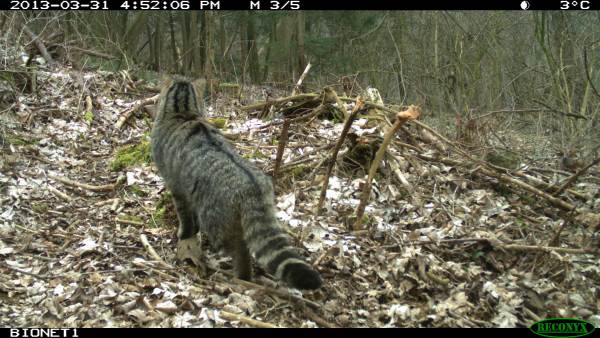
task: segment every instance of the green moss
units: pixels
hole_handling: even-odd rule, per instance
[[[252,153],[244,154],[242,156],[247,159],[259,158],[266,159],[271,157],[257,149],[256,151]]]
[[[127,189],[129,191],[133,194],[140,197],[144,197],[148,196],[148,193],[142,189],[139,185],[133,184],[135,185],[128,186]]]
[[[524,203],[529,205],[536,204],[536,199],[534,198],[530,195],[521,195],[520,198],[520,200],[524,202]]]
[[[151,150],[149,138],[145,137],[137,144],[124,146],[119,148],[114,159],[109,166],[112,171],[118,171],[124,168],[135,165],[143,163],[147,163],[147,164],[151,162]]]
[[[31,205],[31,209],[38,213],[45,213],[49,208],[48,204],[47,204],[43,202],[38,202],[40,203],[32,203]]]
[[[300,178],[311,171],[311,169],[307,166],[303,165],[299,165],[295,167],[294,167],[291,172],[293,177],[296,178]]]
[[[171,226],[176,227],[178,221],[177,216],[174,205],[172,199],[172,194],[169,192],[164,192],[160,197],[156,204],[155,211],[153,214],[153,218],[158,226]]]
[[[225,118],[208,118],[207,121],[217,128],[220,129],[225,129],[225,128],[227,124],[227,119]]]
[[[6,138],[7,143],[11,144],[15,146],[23,146],[37,144],[39,141],[39,139],[27,139],[14,135],[8,135]]]
[[[92,111],[86,111],[84,115],[84,119],[88,125],[92,125],[91,124],[94,118],[94,115]]]
[[[529,227],[529,224],[523,220],[518,218],[514,220],[515,224],[521,228],[525,228],[524,229]]]
[[[502,167],[508,169],[517,169],[520,163],[519,157],[513,153],[506,151],[500,151],[496,152],[491,152],[486,155],[485,160],[497,166]]]

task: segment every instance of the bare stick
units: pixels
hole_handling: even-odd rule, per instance
[[[249,317],[238,314],[231,313],[223,310],[220,310],[219,316],[226,320],[233,321],[238,321],[245,324],[255,327],[262,328],[280,328],[273,324],[256,320]]]
[[[276,179],[279,173],[279,169],[281,165],[283,154],[285,150],[285,147],[288,141],[288,130],[291,122],[289,119],[285,119],[279,140],[274,169],[273,172],[273,177]]]
[[[575,180],[588,170],[588,169],[597,164],[600,163],[600,157],[597,157],[597,158],[587,165],[578,171],[570,177],[560,186],[556,192],[554,192],[554,196],[558,196],[559,195],[575,182]]]
[[[600,255],[600,249],[590,248],[584,248],[582,249],[570,248],[555,247],[543,246],[524,245],[514,244],[508,244],[506,245],[499,245],[498,247],[505,250],[519,251],[530,252],[549,252],[553,251],[561,253],[576,254],[587,254]]]
[[[74,199],[73,198],[55,188],[50,185],[47,185],[47,189],[54,194],[60,198],[68,202],[70,202]]]
[[[503,244],[498,241],[485,238],[466,238],[462,239],[451,239],[436,241],[418,241],[406,242],[412,245],[425,245],[441,243],[446,243],[451,244],[455,243],[476,242],[486,242],[495,247],[500,249],[513,251],[534,252],[549,252],[553,251],[562,253],[577,254],[587,254],[600,255],[600,249],[592,248],[569,248],[546,246],[525,245],[517,244]],[[382,247],[388,249],[398,248],[402,245],[388,245]]]
[[[362,230],[362,220],[366,206],[370,196],[372,181],[386,152],[387,148],[396,132],[403,124],[409,120],[414,120],[420,116],[421,112],[420,107],[416,106],[410,106],[408,110],[400,112],[396,114],[396,120],[391,128],[385,133],[383,141],[377,152],[369,170],[368,178],[363,188],[360,202],[356,210],[356,220],[352,230]]]
[[[53,277],[54,276],[46,276],[33,273],[21,270],[17,268],[15,268],[5,263],[1,262],[0,263],[1,265],[13,271],[39,279],[43,280],[47,280]]]
[[[132,225],[139,226],[144,226],[144,223],[142,222],[133,220],[125,219],[117,217],[116,219],[115,217],[115,221],[119,223]]]
[[[116,184],[98,185],[100,186],[91,185],[70,180],[66,178],[52,175],[46,175],[51,179],[62,183],[69,186],[76,187],[95,192],[109,192],[115,190]]]
[[[266,292],[274,295],[282,299],[298,302],[308,306],[314,309],[321,309],[322,305],[310,300],[294,295],[290,293],[267,286],[244,280],[238,279],[231,273],[227,271],[219,271],[224,275],[230,277],[226,279],[222,277],[225,282],[229,283],[234,282],[241,285],[252,288],[262,290]]]
[[[121,129],[122,127],[129,118],[134,112],[138,110],[142,107],[149,104],[154,104],[158,101],[159,95],[156,95],[149,98],[141,99],[143,100],[138,100],[135,105],[131,108],[124,111],[115,124],[115,128],[117,129]]]
[[[541,197],[545,199],[555,206],[568,211],[575,209],[575,206],[559,198],[553,196],[530,185],[526,183],[519,180],[513,178],[505,174],[496,172],[492,170],[486,168],[480,167],[479,171],[487,176],[496,178],[501,181],[505,183],[510,187],[512,186],[516,186],[537,196]]]
[[[299,91],[304,79],[308,73],[311,67],[311,63],[308,63],[299,79],[296,84],[293,90],[292,95],[296,95]]]
[[[358,96],[355,106],[353,110],[346,120],[340,137],[334,148],[331,156],[329,159],[328,167],[325,175],[322,188],[320,193],[320,197],[315,211],[317,215],[319,214],[326,196],[326,192],[328,187],[328,182],[336,162],[337,156],[341,147],[350,128],[360,109],[364,106],[364,101]]]
[[[281,104],[288,102],[316,99],[322,94],[312,93],[306,93],[302,94],[294,95],[291,96],[269,101],[261,102],[247,106],[243,106],[239,109],[243,112],[250,111],[261,110],[269,106]]]
[[[116,59],[117,57],[97,51],[93,50],[84,49],[79,47],[74,46],[70,46],[69,48],[80,52],[86,54],[110,60],[112,59]]]
[[[311,320],[318,324],[320,327],[329,328],[336,328],[337,326],[331,323],[330,323],[320,316],[308,308],[305,308],[304,312],[307,317]]]
[[[173,267],[164,261],[153,248],[150,244],[146,236],[147,235],[141,234],[140,239],[144,247],[148,252],[151,257],[155,260],[162,266],[166,268],[172,269]]]
[[[25,25],[23,27],[23,31],[30,37],[40,53],[42,55],[49,65],[54,64],[54,61],[50,54],[47,50],[45,46],[38,36],[34,33]]]

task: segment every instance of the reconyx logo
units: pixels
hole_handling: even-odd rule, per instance
[[[567,337],[579,337],[591,334],[595,329],[594,325],[586,321],[572,318],[550,318],[534,323],[530,328],[534,334],[546,337],[558,337],[562,338]]]

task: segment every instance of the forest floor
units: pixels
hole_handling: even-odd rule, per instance
[[[352,133],[343,148],[330,180],[322,213],[315,213],[328,157],[339,137],[344,123],[321,118],[292,124],[276,183],[278,216],[324,278],[324,288],[309,293],[290,289],[259,272],[253,283],[231,278],[231,259],[207,248],[204,259],[209,267],[205,274],[175,259],[177,221],[161,178],[148,156],[148,135],[153,121],[143,109],[132,115],[121,129],[114,126],[123,112],[156,93],[143,90],[145,83],[132,80],[128,73],[80,72],[62,67],[39,67],[35,92],[5,93],[0,120],[0,326],[89,327],[212,327],[271,326],[294,327],[523,327],[548,317],[579,317],[600,324],[600,268],[598,215],[600,211],[600,182],[597,168],[592,168],[567,191],[556,197],[578,207],[574,212],[565,211],[541,197],[487,175],[451,147],[427,142],[410,122],[395,138],[378,173],[366,212],[366,230],[352,231],[352,215],[360,199],[366,168],[347,156],[360,144],[367,145],[369,158],[388,126],[383,121],[362,116],[352,125]],[[239,109],[240,101],[222,94],[208,107],[208,114],[229,135],[238,151],[268,173],[272,170],[281,131],[280,118],[263,119]],[[570,175],[559,170],[556,160],[530,164],[519,172],[546,182],[564,182]],[[254,87],[243,89],[244,105],[264,100],[264,88]],[[529,169],[534,166],[549,168],[546,174]],[[538,144],[544,140],[518,140],[514,142]],[[506,171],[505,175],[518,178],[515,171]],[[348,102],[343,108],[350,112],[354,105]]]

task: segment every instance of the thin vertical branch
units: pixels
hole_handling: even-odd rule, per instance
[[[337,156],[351,125],[356,117],[358,113],[362,108],[364,106],[364,102],[362,98],[358,96],[355,106],[353,110],[346,120],[340,137],[337,142],[328,163],[328,167],[324,179],[317,207],[315,211],[317,215],[319,214],[323,204],[326,194],[329,179],[333,170],[333,168],[336,162]]]
[[[274,169],[273,172],[273,179],[277,179],[279,173],[279,169],[281,165],[283,155],[288,139],[288,130],[291,123],[291,119],[285,119],[283,124],[282,129],[279,140]]]

